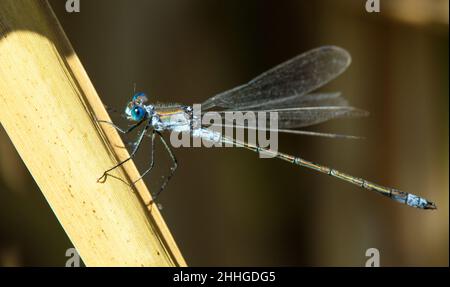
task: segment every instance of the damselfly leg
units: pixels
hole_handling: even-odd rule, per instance
[[[107,121],[99,120],[95,120],[99,123],[105,123],[110,125],[123,134],[125,134],[129,133],[142,124],[146,119],[145,118],[130,127],[127,129],[123,129],[118,126],[115,124],[111,122]]]
[[[155,157],[154,153],[155,147],[155,141],[156,131],[154,130],[152,130],[151,141],[151,160],[150,167],[137,179],[133,182],[133,185],[140,180],[148,173],[153,169],[155,160],[154,162]]]
[[[159,190],[156,194],[153,194],[153,199],[156,200],[156,199],[161,193],[165,188],[170,180],[173,176],[178,166],[178,162],[173,152],[170,147],[167,143],[162,135],[159,131],[155,131],[159,136],[160,139],[168,153],[172,161],[173,165],[170,169],[170,174],[166,177]]]
[[[108,175],[110,175],[109,172],[122,165],[132,159],[135,155],[141,144],[144,137],[150,127],[151,127],[148,123],[139,135],[135,145],[132,152],[129,157],[111,168],[105,171],[101,177],[96,181],[101,182],[105,182],[107,178]],[[129,129],[128,131],[124,132],[125,133],[129,132],[145,120],[142,120],[142,121]],[[117,130],[121,129],[115,125],[113,125]]]
[[[159,189],[157,193],[152,194],[154,201],[166,187],[168,183],[173,176],[178,166],[178,163],[176,158],[168,143],[165,140],[163,136],[160,132],[153,129],[151,137],[151,158],[150,167],[141,174],[139,178],[132,182],[132,186],[133,185],[147,175],[153,169],[155,162],[155,137],[158,136],[161,142],[168,153],[173,164],[171,168],[168,176],[164,177],[164,180]],[[108,176],[118,179],[121,179],[110,174],[109,172],[122,165],[133,158],[138,150],[140,146],[145,135],[147,134],[148,130],[151,127],[148,123],[138,137],[137,141],[130,143],[133,148],[130,157],[121,162],[109,169],[104,172],[102,176],[98,180],[98,182],[105,182]],[[109,124],[115,128],[120,132],[125,134],[130,132],[140,125],[144,121],[141,121],[135,125],[126,130],[122,129],[116,125],[110,122],[104,121],[97,121],[101,123],[105,123]]]

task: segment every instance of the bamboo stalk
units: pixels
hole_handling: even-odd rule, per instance
[[[185,266],[186,264],[156,206],[151,204],[151,196],[142,180],[133,189],[120,181],[109,179],[104,184],[96,183],[97,178],[107,169],[128,156],[127,151],[116,147],[124,145],[114,128],[99,126],[94,119],[110,119],[85,71],[47,2],[43,0],[2,0],[0,7],[0,121],[63,227],[87,266]],[[129,182],[140,175],[132,162],[121,169],[117,169],[117,175]]]

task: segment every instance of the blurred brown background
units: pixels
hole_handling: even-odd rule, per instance
[[[280,1],[209,1],[205,0],[135,1],[81,0],[81,13],[68,14],[65,10],[65,0],[51,0],[52,6],[104,103],[121,110],[131,95],[134,82],[155,101],[167,102],[198,103],[217,93],[243,83],[275,65],[309,49],[328,44],[341,46],[351,53],[354,61],[348,71],[322,90],[340,90],[353,105],[371,111],[369,119],[338,120],[315,127],[315,130],[355,134],[367,137],[359,141],[280,135],[279,149],[385,185],[421,195],[437,203],[439,210],[432,212],[412,209],[329,177],[276,160],[260,159],[253,153],[238,149],[183,148],[175,151],[181,166],[160,199],[164,207],[162,212],[189,265],[194,266],[291,266],[364,266],[366,249],[379,248],[382,266],[448,266],[449,203],[448,48],[448,0],[381,0],[381,13],[366,13],[364,0]],[[0,127],[0,266],[65,266],[65,249],[72,246],[4,131]],[[160,148],[157,157],[158,170],[145,180],[152,190],[157,189],[171,161]],[[142,169],[149,163],[148,149],[144,149],[136,163]],[[116,122],[126,124],[115,115]]]

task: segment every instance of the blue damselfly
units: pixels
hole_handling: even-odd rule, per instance
[[[203,102],[201,106],[203,112],[216,111],[222,116],[227,113],[247,111],[268,113],[275,111],[278,115],[278,132],[330,137],[352,137],[342,135],[296,130],[300,128],[317,124],[336,118],[366,116],[367,112],[350,106],[346,100],[338,93],[312,93],[341,74],[349,65],[351,61],[350,54],[342,48],[331,46],[324,46],[309,51],[281,64],[262,74],[245,84],[216,95]],[[304,159],[262,147],[258,145],[228,137],[206,125],[201,123],[200,119],[194,115],[192,106],[177,104],[147,104],[147,96],[143,93],[135,93],[125,110],[126,118],[136,123],[128,129],[122,129],[110,122],[102,121],[98,122],[110,124],[122,133],[129,133],[138,127],[143,126],[133,147],[130,157],[104,172],[99,181],[104,181],[112,170],[120,166],[134,157],[144,137],[150,135],[152,143],[152,160],[149,168],[143,172],[135,182],[150,172],[154,165],[153,155],[155,137],[159,138],[172,159],[173,163],[170,173],[165,179],[160,189],[154,196],[155,199],[165,187],[177,168],[177,161],[169,145],[162,136],[162,132],[189,132],[191,136],[211,141],[232,144],[259,153],[265,153],[299,166],[303,166],[345,181],[388,197],[398,202],[422,209],[436,209],[435,204],[421,197],[392,188],[385,187],[368,181]],[[234,127],[245,129],[245,125],[238,125]]]

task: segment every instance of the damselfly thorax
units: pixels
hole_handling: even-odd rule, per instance
[[[160,104],[153,105],[154,109],[154,113],[151,120],[151,124],[156,130],[161,131],[167,130],[179,132],[185,132],[190,131],[193,124],[193,120],[192,108],[188,106],[184,106],[179,104],[170,104],[168,105]]]

